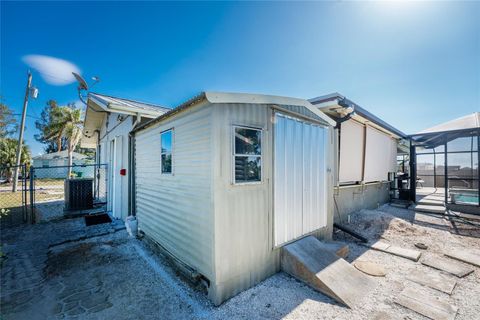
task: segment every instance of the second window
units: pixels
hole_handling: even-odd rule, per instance
[[[171,129],[161,133],[161,173],[164,174],[171,174],[172,172],[172,143],[173,129]]]
[[[235,183],[260,182],[261,180],[261,172],[262,152],[261,147],[262,131],[259,129],[240,127],[234,127],[234,179]]]

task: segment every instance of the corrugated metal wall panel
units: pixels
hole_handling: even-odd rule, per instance
[[[287,110],[296,114],[307,117],[307,118],[316,120],[317,121],[326,125],[330,125],[329,124],[325,122],[326,121],[308,109],[302,106],[291,105],[287,106],[283,105],[282,104],[281,109]]]
[[[271,108],[267,105],[243,104],[220,104],[214,106],[215,122],[215,146],[217,151],[214,164],[215,202],[215,245],[216,279],[212,286],[214,298],[221,300],[252,286],[279,270],[279,250],[273,250],[273,235],[271,209],[271,170],[272,166],[271,151]],[[262,128],[262,183],[234,185],[232,176],[233,132],[233,125],[238,125]]]
[[[208,277],[213,277],[213,211],[211,182],[212,178],[212,151],[211,130],[212,120],[211,113],[212,107],[207,105],[193,109],[183,115],[137,133],[135,138],[136,210],[139,224],[139,228],[181,260]],[[173,175],[160,174],[160,132],[174,127],[173,138]]]
[[[326,128],[276,113],[274,130],[275,134],[274,141],[275,145],[274,152],[274,205],[275,245],[277,246],[300,237],[306,234],[326,226],[327,204],[326,194],[327,190],[326,164],[328,151],[326,147],[328,133]]]

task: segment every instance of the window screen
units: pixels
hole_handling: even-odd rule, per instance
[[[234,127],[234,175],[235,183],[256,182],[261,181],[261,130],[248,128]]]
[[[162,173],[171,174],[172,172],[172,129],[171,129],[161,133],[161,171]]]

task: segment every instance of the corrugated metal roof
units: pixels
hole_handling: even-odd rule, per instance
[[[172,109],[164,106],[143,102],[127,99],[116,97],[95,93],[89,93],[89,97],[92,97],[98,100],[108,106],[111,104],[118,105],[126,107],[130,109],[135,109],[141,112],[142,111],[168,112]]]
[[[474,112],[474,113],[446,122],[424,130],[419,132],[418,134],[423,134],[440,132],[453,131],[480,128],[480,112]]]

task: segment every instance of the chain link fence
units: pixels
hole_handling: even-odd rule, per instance
[[[30,183],[28,173],[27,165],[16,166],[0,167],[0,209],[1,213],[0,222],[2,228],[18,225],[27,222],[30,216],[29,214],[28,201],[28,191]],[[15,191],[13,182],[15,170],[18,170],[18,182]]]
[[[36,221],[47,221],[63,217],[65,214],[71,215],[97,211],[105,211],[107,202],[107,192],[108,172],[106,164],[86,164],[82,165],[33,167],[30,170],[30,179],[31,187],[29,188],[31,208]]]

